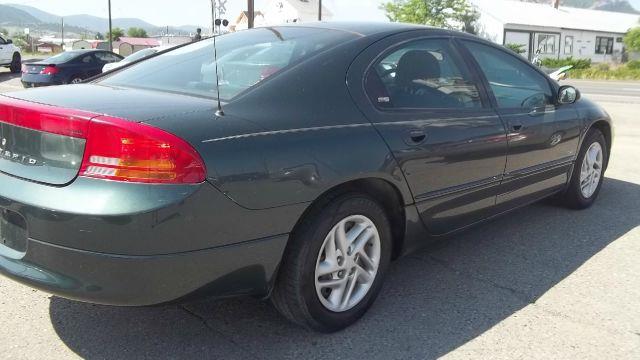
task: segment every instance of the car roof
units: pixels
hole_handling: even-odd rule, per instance
[[[364,36],[377,35],[375,34],[401,32],[415,30],[423,30],[446,31],[446,30],[428,26],[412,24],[389,22],[337,22],[332,21],[328,22],[315,22],[278,25],[278,27],[282,26],[287,27],[299,27],[320,28],[336,30],[355,33]]]

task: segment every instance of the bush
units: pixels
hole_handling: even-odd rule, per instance
[[[607,63],[598,63],[595,68],[600,71],[609,71],[611,68],[609,64]]]
[[[572,65],[574,69],[587,69],[591,67],[591,59],[575,59],[571,57],[561,59],[543,59],[542,64],[544,67],[551,68],[558,68],[566,66]]]
[[[509,44],[503,45],[507,48],[518,54],[522,54],[526,52],[526,51],[524,48],[525,45],[511,43],[507,43]]]
[[[639,70],[640,68],[640,60],[632,60],[634,61],[629,61],[626,65],[627,68],[633,70]]]
[[[595,68],[576,70],[572,70],[568,73],[570,77],[576,79],[606,80],[640,80],[640,69],[630,69],[627,67],[621,67],[614,69],[606,70],[602,70]]]

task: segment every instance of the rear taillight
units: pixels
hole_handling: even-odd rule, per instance
[[[83,159],[79,176],[126,182],[168,184],[193,184],[205,181],[206,175],[205,164],[197,152],[185,141],[163,130],[147,125],[92,113],[38,104],[0,96],[0,121],[14,125],[45,132],[85,139],[86,141]]]
[[[185,141],[162,130],[146,125],[109,117],[98,117],[90,122],[84,157],[79,176],[129,182],[156,183],[178,183],[183,184],[200,183],[204,181],[206,176],[205,165],[196,151]]]
[[[59,69],[57,67],[53,66],[47,66],[41,70],[40,73],[42,75],[54,75],[58,73],[59,71]]]

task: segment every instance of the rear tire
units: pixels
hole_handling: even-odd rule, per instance
[[[568,188],[563,197],[563,203],[568,207],[574,209],[586,209],[593,205],[599,194],[604,179],[605,169],[608,162],[607,144],[604,136],[600,130],[591,128],[585,137],[585,140],[579,153]]]
[[[84,79],[78,76],[74,76],[69,80],[68,84],[78,84],[83,82],[84,80]]]
[[[379,293],[390,262],[392,249],[392,238],[389,220],[383,209],[377,202],[365,195],[354,193],[349,193],[327,199],[314,208],[303,220],[292,235],[279,270],[279,275],[271,298],[272,302],[281,314],[291,321],[304,327],[323,332],[334,332],[349,326],[362,317],[373,303]]]
[[[17,73],[21,72],[22,63],[20,54],[16,53],[13,56],[12,62],[10,66],[10,69],[11,73]]]

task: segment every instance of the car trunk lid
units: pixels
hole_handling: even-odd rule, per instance
[[[96,115],[87,112],[71,111],[64,109],[0,96],[0,172],[37,182],[55,185],[64,185],[71,182],[77,176],[82,160],[85,144],[83,133],[87,123]]]

